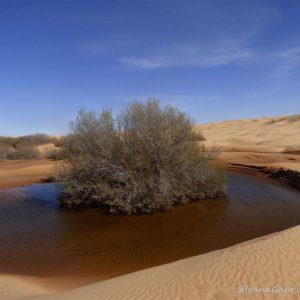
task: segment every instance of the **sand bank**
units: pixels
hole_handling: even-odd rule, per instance
[[[0,189],[10,188],[22,186],[45,181],[49,179],[49,177],[53,176],[56,163],[55,161],[47,159],[33,159],[31,160],[8,160],[0,161]]]

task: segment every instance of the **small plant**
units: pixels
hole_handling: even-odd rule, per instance
[[[110,111],[104,111],[99,115],[93,111],[80,110],[76,121],[71,124],[71,133],[64,139],[63,154],[66,163],[58,175],[58,180],[64,183],[64,188],[59,200],[60,204],[69,207],[96,205],[107,207],[110,213],[134,214],[139,213],[152,213],[159,210],[165,210],[176,204],[206,198],[217,198],[224,195],[225,191],[226,180],[223,174],[212,166],[211,162],[217,154],[213,151],[208,151],[197,142],[203,140],[203,136],[193,130],[194,122],[189,116],[173,107],[169,106],[162,108],[157,101],[152,100],[144,104],[135,101],[114,119]]]

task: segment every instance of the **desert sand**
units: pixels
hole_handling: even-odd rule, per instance
[[[198,125],[198,127],[208,141],[226,145],[233,148],[236,146],[248,146],[257,147],[263,149],[267,149],[284,150],[288,148],[291,150],[300,150],[300,115],[293,115],[291,116],[285,116],[251,119],[245,119],[204,124],[205,125]]]
[[[0,276],[0,299],[47,299],[51,300],[78,299],[92,300],[97,299],[205,299],[219,299],[223,300],[230,299],[298,299],[300,295],[296,290],[283,293],[274,293],[281,288],[299,288],[300,270],[300,257],[298,251],[300,244],[300,227],[298,226],[287,230],[240,244],[231,247],[145,270],[71,290],[55,293],[35,279],[12,276]],[[269,288],[275,292],[268,293],[239,293],[237,289],[241,286],[251,288]]]
[[[204,143],[208,146],[216,146],[220,151],[218,158],[218,163],[228,166],[235,164],[239,164],[251,166],[260,166],[276,168],[287,168],[293,170],[300,171],[300,115],[294,115],[290,116],[284,116],[268,118],[251,119],[247,119],[228,121],[198,125],[196,129],[200,130],[206,139]]]
[[[49,179],[54,173],[56,162],[51,160],[45,159],[33,160],[10,160],[0,161],[0,189],[10,188],[17,187],[44,181]]]
[[[220,250],[122,276],[74,289],[62,291],[60,287],[49,283],[50,279],[45,279],[4,274],[0,276],[0,299],[84,299],[88,300],[97,299],[248,299],[300,299],[300,225],[287,230]],[[228,168],[238,165],[283,168],[300,171],[300,115],[294,116],[240,120],[206,124],[197,126],[197,130],[201,130],[206,139],[204,143],[208,146],[215,146],[221,151],[216,162]],[[49,160],[36,160],[34,161],[20,161],[0,162],[0,189],[28,184],[44,180],[53,174],[54,162]],[[237,293],[240,286],[251,288],[275,288],[269,293]],[[280,288],[299,288],[299,294],[296,290],[283,293],[274,293]]]

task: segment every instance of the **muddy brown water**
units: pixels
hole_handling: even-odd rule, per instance
[[[230,181],[228,199],[204,200],[176,207],[169,212],[143,216],[114,216],[106,215],[99,209],[64,210],[56,207],[57,187],[53,184],[42,184],[0,192],[0,273],[20,274],[33,276],[86,277],[97,279],[104,279],[188,257],[229,246],[300,224],[300,193],[286,186],[277,184],[277,182],[237,173],[229,173]]]

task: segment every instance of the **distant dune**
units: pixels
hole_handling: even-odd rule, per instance
[[[293,170],[300,171],[300,114],[296,115],[275,117],[269,118],[247,119],[220,122],[218,123],[210,123],[197,126],[197,130],[200,130],[206,139],[204,143],[208,146],[216,146],[221,152],[218,158],[218,162],[225,165],[242,164],[252,166],[262,166],[276,168],[287,168]]]
[[[0,299],[71,300],[118,299],[122,300],[159,299],[165,300],[170,299],[218,299],[222,300],[245,299],[299,299],[300,292],[274,293],[281,288],[294,288],[299,287],[300,269],[300,258],[299,254],[300,242],[300,226],[288,230],[246,242],[235,246],[186,259],[119,277],[72,290],[51,294],[50,290],[42,287],[34,278],[4,276],[0,277]],[[240,294],[238,290],[240,286],[251,288],[270,288],[274,292],[266,293],[250,293]],[[30,294],[35,297],[29,298]]]
[[[300,114],[296,115],[276,117],[269,118],[247,119],[227,121],[216,123],[210,123],[203,125],[198,125],[197,128],[200,129],[203,134],[209,142],[227,146],[237,146],[241,147],[249,146],[273,149],[278,150],[278,148],[283,150],[290,149],[300,149]]]

